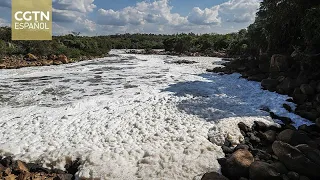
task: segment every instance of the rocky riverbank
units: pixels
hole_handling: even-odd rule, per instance
[[[234,147],[227,139],[222,148],[226,157],[218,160],[221,166],[222,175],[215,173],[208,173],[203,176],[202,180],[226,179],[235,180],[244,180],[248,179],[253,180],[316,180],[320,178],[320,174],[318,173],[320,170],[320,128],[316,125],[307,126],[303,125],[297,129],[289,124],[285,124],[280,127],[273,126],[269,127],[261,122],[255,122],[251,128],[242,123],[237,124],[245,140],[240,144]]]
[[[300,61],[294,56],[294,57],[276,54],[269,60],[267,56],[261,56],[260,59],[240,59],[229,62],[224,65],[226,66],[207,70],[209,72],[224,73],[228,74],[235,73],[241,73],[243,78],[245,78],[251,81],[256,81],[261,82],[262,88],[273,92],[275,92],[293,97],[288,100],[297,104],[297,107],[294,111],[294,113],[315,123],[320,123],[320,70],[319,72],[320,64],[317,60],[319,59],[319,55],[304,57],[305,61]]]
[[[273,119],[280,120],[283,124],[279,127],[272,126],[268,127],[264,123],[256,122],[250,128],[243,123],[238,124],[245,141],[234,147],[227,139],[222,148],[226,157],[218,160],[221,166],[221,175],[215,172],[205,174],[201,180],[210,180],[217,179],[244,180],[248,179],[253,180],[315,180],[320,179],[319,171],[320,171],[320,100],[320,73],[318,70],[318,63],[313,60],[317,59],[311,55],[306,62],[297,61],[292,57],[281,55],[273,55],[270,61],[263,56],[258,59],[240,59],[226,63],[224,67],[215,68],[207,72],[223,73],[221,74],[241,73],[243,78],[253,81],[261,82],[262,88],[270,91],[288,95],[293,97],[287,100],[297,104],[297,108],[293,111],[289,105],[285,104],[282,106],[290,112],[293,112],[316,123],[312,126],[302,125],[297,129],[293,126],[290,118],[278,116],[266,109],[270,114]]]
[[[13,158],[9,156],[10,157],[0,157],[0,179],[11,180],[17,180],[15,179],[22,180],[72,180],[76,179],[76,175],[75,175],[78,170],[78,168],[80,165],[80,161],[78,160],[75,161],[67,160],[67,163],[65,167],[65,171],[64,171],[57,169],[51,169],[45,168],[38,164],[34,163],[26,163],[18,160],[14,160]]]
[[[91,57],[83,56],[76,59],[69,58],[66,56],[62,54],[58,55],[50,54],[52,55],[46,56],[38,57],[30,53],[24,56],[20,55],[21,56],[7,56],[3,57],[0,61],[0,69],[16,69],[25,67],[42,66],[59,65],[63,64],[67,64],[85,60],[90,60],[98,57]]]

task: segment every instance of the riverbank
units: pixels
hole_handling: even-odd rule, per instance
[[[65,55],[64,54],[56,55],[53,54],[48,56],[44,56],[38,57],[30,53],[24,56],[22,55],[14,56],[4,56],[0,61],[0,69],[17,69],[26,67],[45,66],[68,64],[82,61],[86,60],[90,60],[98,58],[100,58],[100,55],[99,57],[87,56],[82,56],[78,58],[69,58]]]
[[[240,73],[242,78],[252,81],[260,82],[263,89],[281,94],[288,95],[290,98],[286,101],[295,103],[297,107],[292,109],[286,102],[282,105],[288,112],[292,112],[315,123],[314,125],[309,125],[293,126],[291,118],[279,116],[272,112],[268,108],[264,110],[270,113],[270,117],[282,123],[281,128],[273,126],[269,127],[263,123],[259,122],[255,122],[254,126],[249,127],[243,123],[237,124],[245,140],[235,147],[227,139],[222,147],[226,157],[218,160],[222,168],[221,171],[224,176],[232,180],[244,179],[257,180],[265,179],[286,180],[315,180],[320,178],[318,173],[320,170],[320,118],[320,82],[319,80],[320,74],[318,70],[319,63],[316,62],[316,57],[310,56],[307,61],[303,63],[285,55],[276,54],[269,60],[262,56],[258,59],[239,59],[223,64],[226,66],[206,70],[210,72],[225,74]],[[203,177],[217,176],[216,172]]]
[[[236,58],[240,56],[233,56],[226,54],[228,53],[215,51],[209,53],[201,52],[188,52],[180,53],[172,51],[167,51],[160,49],[144,49],[136,50],[138,49],[133,49],[131,50],[126,50],[126,53],[131,54],[153,55],[168,55],[172,56],[189,57],[207,57],[226,58]]]

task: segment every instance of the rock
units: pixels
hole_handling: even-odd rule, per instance
[[[37,61],[38,59],[36,56],[30,53],[29,53],[23,58],[27,61]]]
[[[316,92],[320,93],[320,82],[319,82],[316,87]]]
[[[261,141],[259,137],[258,139],[258,137],[253,134],[255,133],[248,133],[249,139],[250,137],[250,142],[260,143]]]
[[[53,61],[53,65],[59,65],[64,64],[60,61],[57,60]]]
[[[256,74],[258,75],[249,76],[247,79],[250,81],[255,81],[260,82],[264,79],[268,78],[268,75],[264,74]]]
[[[208,173],[204,174],[202,178],[200,179],[203,180],[227,180],[229,179],[224,176],[220,174],[215,172],[210,172],[212,173]]]
[[[73,175],[71,174],[57,174],[55,178],[53,179],[56,180],[72,180],[73,179]],[[228,180],[226,179],[216,179],[219,180]]]
[[[67,64],[68,63],[68,59],[67,56],[66,56],[62,54],[58,56],[57,60],[63,63],[63,64]]]
[[[303,71],[301,71],[298,76],[296,80],[296,86],[301,86],[303,84],[308,84],[309,80],[308,73],[307,73]]]
[[[245,144],[241,144],[237,145],[234,149],[234,151],[236,151],[240,149],[249,150],[249,146]]]
[[[275,154],[279,159],[289,170],[294,171],[302,175],[305,175],[309,177],[316,178],[320,178],[320,174],[318,173],[320,170],[320,166],[315,163],[311,161],[298,149],[294,147],[289,144],[279,141],[275,141],[272,146],[272,148]]]
[[[269,142],[274,142],[276,139],[277,134],[276,131],[272,130],[269,130],[263,133],[262,134],[263,139]]]
[[[252,163],[254,162],[254,158],[252,154],[247,150],[241,149],[239,149],[231,155],[231,157],[226,160],[225,164],[222,164],[221,167],[222,174],[227,177],[231,179],[237,179],[240,177],[248,177],[249,168]]]
[[[13,163],[13,158],[9,156],[9,157],[4,158],[0,160],[0,163],[5,167],[10,167]]]
[[[53,65],[54,61],[52,60],[43,60],[42,63],[43,66],[48,66]]]
[[[287,175],[290,180],[299,180],[300,179],[300,175],[298,173],[294,172],[293,173],[292,171],[287,174]]]
[[[314,95],[315,93],[314,89],[308,84],[302,84],[300,87],[301,92],[306,95]]]
[[[283,104],[283,106],[288,112],[292,112],[292,110],[291,106],[287,104]]]
[[[319,104],[320,100],[320,94],[318,94],[315,96],[315,99]]]
[[[233,151],[230,147],[224,146],[222,146],[222,149],[225,154],[229,154],[233,153]]]
[[[281,94],[291,94],[294,90],[296,86],[296,83],[293,79],[289,78],[285,78],[281,81],[277,80],[280,82],[281,82],[277,87],[278,92],[280,90],[284,92]]]
[[[268,127],[265,123],[258,121],[254,121],[253,129],[255,129],[257,131],[263,131],[267,130],[267,126]]]
[[[307,95],[303,94],[295,94],[294,92],[293,97],[293,99],[295,103],[299,104],[303,104],[307,99]]]
[[[276,54],[271,57],[270,68],[270,72],[284,72],[288,70],[289,66],[289,58],[286,56],[278,54]]]
[[[0,64],[0,69],[6,69],[6,65],[4,64]]]
[[[318,128],[319,127],[320,129],[320,118],[317,118],[315,122]]]
[[[288,172],[288,171],[284,164],[280,162],[276,162],[271,164],[277,171],[278,172],[281,174],[287,174]]]
[[[300,176],[300,179],[298,180],[310,180],[308,177],[304,176]]]
[[[305,133],[306,132],[292,130],[290,129],[286,129],[278,134],[277,139],[278,140],[289,144],[295,146],[299,144],[305,144],[312,139]]]
[[[48,56],[48,60],[56,60],[57,58],[57,56],[53,54],[51,54]]]
[[[242,122],[241,121],[238,125],[239,129],[245,132],[245,133],[250,132],[251,132],[251,128],[247,126],[247,125]]]
[[[271,165],[267,163],[259,161],[256,161],[252,163],[249,169],[249,174],[250,180],[280,180],[282,179],[279,172]]]
[[[290,118],[286,117],[279,116],[277,115],[272,112],[270,112],[270,115],[272,119],[276,119],[280,120],[285,124],[291,124],[293,122]]]
[[[263,81],[262,79],[261,85],[262,87],[270,91],[275,91],[277,86],[279,83],[277,80],[273,79],[264,79]]]
[[[317,149],[309,147],[307,144],[301,144],[295,147],[300,150],[305,156],[313,162],[319,165],[320,167],[320,151]]]
[[[29,172],[29,170],[26,165],[26,164],[21,161],[18,160],[17,163],[16,171],[17,170],[21,172]]]
[[[320,114],[318,111],[314,110],[308,111],[303,110],[300,110],[296,111],[296,114],[300,115],[302,117],[312,121],[316,121],[317,117],[318,118]]]

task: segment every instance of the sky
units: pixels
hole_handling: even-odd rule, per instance
[[[83,35],[103,35],[129,33],[147,33],[164,34],[187,33],[192,32],[197,34],[208,33],[219,33],[223,34],[237,31],[246,27],[253,22],[261,0],[135,0],[53,0],[53,33],[56,35],[70,34],[72,31],[79,32]],[[11,22],[11,0],[0,0],[0,26],[8,26]]]

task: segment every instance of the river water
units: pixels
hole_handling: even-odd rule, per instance
[[[239,74],[227,75],[207,74],[205,68],[213,68],[222,63],[222,59],[205,57],[180,57],[156,55],[140,55],[126,54],[120,50],[112,50],[109,57],[60,66],[35,67],[12,70],[0,70],[0,154],[5,155],[11,155],[26,162],[37,161],[48,167],[64,168],[66,158],[74,159],[79,158],[83,161],[78,173],[79,177],[92,177],[104,179],[165,179],[192,179],[199,174],[210,171],[219,171],[220,167],[216,159],[224,155],[219,145],[227,138],[234,143],[241,141],[242,137],[237,127],[237,123],[241,121],[249,125],[258,120],[270,124],[274,123],[268,115],[259,109],[267,107],[279,115],[291,117],[299,125],[307,121],[287,112],[281,107],[288,97],[261,90],[259,83],[251,82],[240,78]],[[195,64],[175,64],[177,60],[197,61]]]

